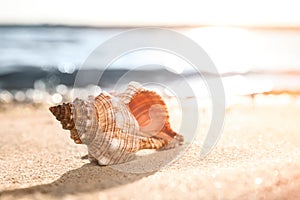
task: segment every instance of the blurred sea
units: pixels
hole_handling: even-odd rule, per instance
[[[63,101],[69,90],[73,87],[77,72],[93,50],[106,40],[129,29],[123,28],[102,28],[80,27],[50,26],[0,26],[0,102],[7,102],[16,101],[23,102],[32,101],[39,102],[44,101],[45,96],[55,104]],[[199,44],[208,54],[216,65],[222,77],[226,95],[247,95],[256,93],[285,92],[298,93],[300,89],[300,29],[252,29],[212,27],[214,28],[183,28],[174,30],[186,35]],[[148,81],[178,84],[178,78],[183,77],[188,79],[195,84],[201,77],[192,70],[183,72],[183,74],[177,73],[169,68],[179,68],[182,62],[167,62],[173,65],[164,67],[163,56],[152,64],[153,59],[160,56],[150,51],[134,56],[130,56],[125,59],[121,59],[113,64],[103,75],[98,86],[89,84],[88,76],[92,76],[103,71],[106,68],[97,62],[86,68],[87,80],[78,85],[83,88],[111,88],[123,77],[127,77],[123,82],[148,78]],[[200,72],[211,79],[217,76],[206,72]],[[204,95],[200,90],[199,94]],[[136,67],[148,65],[145,67]]]

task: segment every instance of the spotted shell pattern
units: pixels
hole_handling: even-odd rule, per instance
[[[70,130],[71,136],[75,143],[87,145],[89,158],[96,161],[101,165],[108,165],[121,163],[129,161],[133,159],[136,152],[143,149],[164,149],[173,148],[183,143],[183,137],[171,129],[169,120],[169,116],[166,105],[162,98],[156,92],[145,89],[142,85],[136,82],[130,82],[126,90],[122,93],[112,95],[108,93],[103,92],[95,98],[90,96],[86,101],[77,98],[73,102],[60,105],[49,108],[52,113],[62,125],[63,129]]]

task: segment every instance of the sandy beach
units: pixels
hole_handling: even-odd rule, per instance
[[[223,133],[216,147],[209,156],[203,159],[198,158],[203,138],[197,138],[184,154],[172,164],[152,172],[138,173],[126,173],[110,167],[99,166],[81,158],[88,152],[84,146],[75,144],[70,140],[68,131],[64,131],[45,106],[20,105],[2,106],[0,112],[0,199],[141,199],[300,199],[300,122],[300,105],[295,102],[285,105],[264,105],[248,104],[231,106],[227,110]],[[152,159],[157,160],[162,159],[169,153],[173,153],[177,150],[170,150],[152,155]],[[135,160],[132,165],[139,170],[141,160]],[[207,130],[209,123],[204,120],[202,131]],[[148,165],[153,168],[157,167],[155,162],[149,162]]]

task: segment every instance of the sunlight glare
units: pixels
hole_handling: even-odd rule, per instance
[[[156,66],[160,66],[174,73],[181,74],[185,69],[190,67],[190,64],[178,56],[174,54],[162,50],[152,49],[147,49],[145,50],[138,50],[122,56],[122,57],[118,58],[115,62],[111,64],[111,68],[122,68],[139,69],[139,68],[152,65],[154,67],[150,69],[152,69]],[[125,62],[126,66],[123,66]]]
[[[199,44],[208,54],[218,69],[220,73],[232,72],[233,71],[242,72],[246,72],[250,69],[251,65],[251,59],[253,51],[253,48],[251,48],[251,36],[248,30],[242,28],[226,27],[207,27],[203,28],[195,28],[188,30],[185,34]]]

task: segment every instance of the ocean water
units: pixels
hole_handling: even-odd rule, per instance
[[[80,27],[48,26],[0,26],[0,100],[4,102],[12,100],[24,101],[37,96],[41,99],[44,94],[34,94],[35,90],[44,91],[52,95],[56,94],[56,102],[62,101],[67,92],[63,88],[73,88],[76,75],[91,53],[105,41],[129,29],[125,28],[102,28]],[[173,30],[183,34],[197,43],[206,51],[216,66],[222,79],[227,95],[246,95],[273,91],[277,90],[286,91],[300,91],[300,29],[248,29],[232,27],[205,27],[203,28],[182,28]],[[112,88],[118,82],[134,80],[145,80],[164,84],[169,83],[175,85],[187,78],[192,84],[205,86],[203,78],[194,70],[181,70],[188,66],[175,56],[151,50],[144,50],[124,56],[113,62],[108,70],[101,62],[101,58],[85,68],[87,76],[80,86],[92,88],[94,84],[101,88]],[[91,83],[88,79],[105,70],[105,75],[98,84]],[[200,72],[209,78],[216,78],[216,74],[205,74],[208,72]],[[101,54],[106,55],[106,51],[102,49]],[[200,90],[199,95],[206,94]]]
[[[206,51],[218,68],[220,73],[233,72],[241,72],[257,70],[262,71],[273,71],[300,70],[300,29],[250,29],[223,27],[203,27],[205,28],[171,29],[185,35],[196,42]],[[48,26],[0,26],[0,70],[3,71],[6,67],[26,66],[43,67],[47,66],[60,67],[66,66],[66,71],[73,71],[71,69],[80,67],[91,53],[95,49],[108,39],[113,38],[114,36],[130,29],[120,28],[100,28],[78,27]],[[121,60],[118,67],[129,68],[136,62],[133,56],[126,59]],[[146,52],[140,55],[146,56],[154,52]],[[93,67],[104,67],[102,66],[90,66]]]
[[[0,59],[0,70],[9,67],[31,66],[38,67],[44,67],[48,66],[55,67],[60,67],[64,65],[69,65],[66,70],[67,72],[72,71],[73,66],[78,67],[80,66],[91,52],[99,45],[107,39],[118,33],[122,32],[122,29],[100,29],[86,28],[64,27],[42,26],[4,26],[0,28],[0,50],[1,54]]]

